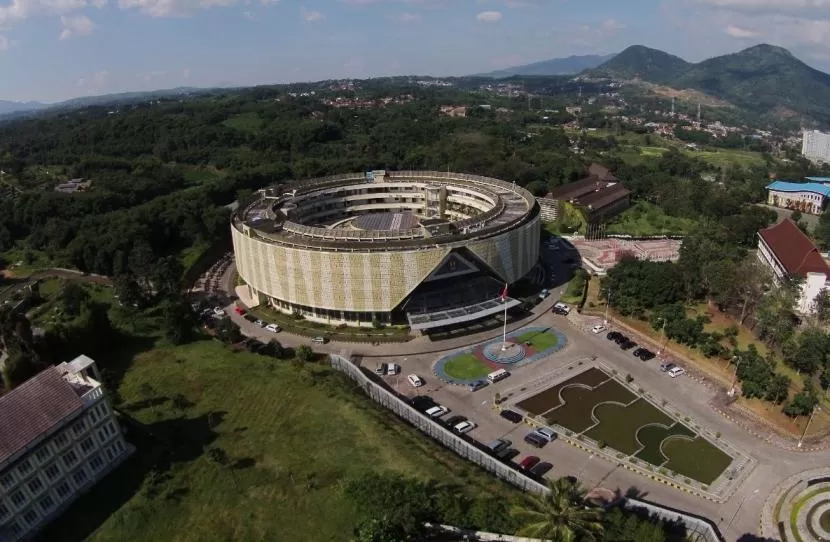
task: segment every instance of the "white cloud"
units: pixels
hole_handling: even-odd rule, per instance
[[[60,18],[63,28],[58,38],[62,40],[77,36],[85,36],[91,34],[95,28],[95,24],[85,15],[71,16],[61,15]]]
[[[481,22],[490,23],[494,23],[502,20],[503,16],[501,12],[497,11],[486,11],[479,13],[476,17],[476,19]]]
[[[402,23],[409,23],[421,21],[422,18],[420,14],[405,12],[395,15],[391,15],[389,18],[394,21]]]
[[[312,10],[308,10],[304,7],[301,7],[301,14],[304,20],[308,22],[316,22],[322,20],[325,16],[319,11]]]
[[[153,17],[181,17],[189,15],[201,8],[223,7],[235,4],[238,0],[119,0],[118,4],[121,9],[137,9],[144,14]]]
[[[34,16],[45,15],[59,15],[64,14],[87,7],[93,7],[100,8],[106,5],[106,0],[12,0],[11,4],[0,6],[0,27],[5,27],[11,24]]]
[[[734,38],[743,39],[756,37],[760,34],[755,31],[733,25],[728,25],[725,29],[726,34]]]
[[[625,24],[613,18],[610,18],[603,21],[601,25],[602,29],[608,32],[612,33],[622,29],[626,28]]]

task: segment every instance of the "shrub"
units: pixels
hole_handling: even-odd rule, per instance
[[[632,375],[631,374],[627,374],[625,378],[625,381],[628,383],[632,382],[634,379]]]
[[[605,448],[606,447],[606,443],[602,440],[598,440],[600,441],[597,441],[597,446],[600,450]]]
[[[686,485],[691,485],[691,480],[687,478],[686,479],[685,477],[684,482]]]
[[[721,432],[716,432],[715,436],[718,440],[721,436]]]

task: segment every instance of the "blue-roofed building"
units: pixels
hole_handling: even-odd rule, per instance
[[[775,181],[766,187],[768,194],[767,203],[772,206],[790,209],[809,214],[822,214],[830,200],[830,178],[813,177],[809,178],[810,182]]]

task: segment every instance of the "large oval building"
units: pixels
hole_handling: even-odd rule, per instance
[[[265,303],[279,310],[329,324],[371,325],[375,320],[387,323],[408,323],[413,329],[422,330],[474,320],[493,314],[519,301],[501,298],[504,285],[519,280],[538,263],[540,224],[538,205],[531,193],[513,184],[491,178],[455,173],[424,171],[375,171],[313,179],[263,190],[258,200],[233,214],[231,228],[238,274],[247,286],[246,297],[256,304]]]

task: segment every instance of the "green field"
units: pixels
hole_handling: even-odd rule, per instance
[[[635,395],[626,389],[616,381],[610,380],[590,390],[580,387],[565,387],[560,393],[563,401],[562,405],[545,415],[545,419],[550,423],[560,425],[576,433],[581,433],[595,424],[592,414],[595,406],[604,402],[612,402],[626,404],[635,399]]]
[[[341,493],[344,482],[371,471],[394,471],[424,480],[465,485],[472,494],[490,494],[508,500],[519,494],[406,425],[359,393],[353,383],[323,363],[302,364],[265,358],[245,352],[235,353],[213,341],[203,341],[186,346],[157,349],[138,355],[128,366],[106,368],[118,377],[119,408],[138,421],[130,425],[127,439],[140,447],[136,455],[81,498],[44,533],[43,540],[78,540],[87,537],[94,541],[154,540],[159,541],[252,540],[348,540],[361,512]],[[224,451],[227,461],[210,460],[209,449]]]
[[[473,354],[468,353],[464,353],[453,357],[444,364],[444,371],[449,377],[460,380],[473,380],[487,376],[492,370]]]
[[[559,343],[559,339],[554,333],[546,332],[533,331],[518,336],[514,338],[517,343],[524,344],[529,342],[536,351],[542,351],[556,347]]]
[[[685,234],[691,231],[696,225],[696,221],[692,219],[669,216],[660,208],[653,204],[645,202],[639,202],[616,217],[606,228],[606,233],[650,236],[648,235]]]
[[[669,428],[657,425],[642,427],[637,433],[637,438],[643,447],[636,455],[636,457],[654,465],[661,465],[667,461],[667,459],[661,450],[661,446],[667,438],[675,436],[683,436],[694,437],[695,433],[681,423],[676,423]]]
[[[732,458],[703,438],[699,437],[691,441],[684,439],[670,439],[663,444],[663,452],[669,459],[665,467],[683,476],[687,476],[705,484],[710,484],[731,464]]]
[[[224,126],[245,132],[251,133],[255,133],[259,131],[262,125],[262,120],[257,113],[242,113],[240,114],[234,115],[221,122]]]
[[[561,296],[561,301],[565,303],[574,304],[581,303],[584,291],[586,281],[588,280],[587,275],[583,270],[578,270],[568,283],[565,293]]]
[[[603,441],[613,448],[628,455],[636,453],[641,447],[636,437],[641,427],[653,424],[670,425],[673,421],[670,417],[655,408],[649,403],[643,399],[639,399],[626,406],[611,403],[598,405],[593,414],[599,422],[596,426],[585,432],[586,436],[596,441]]]

